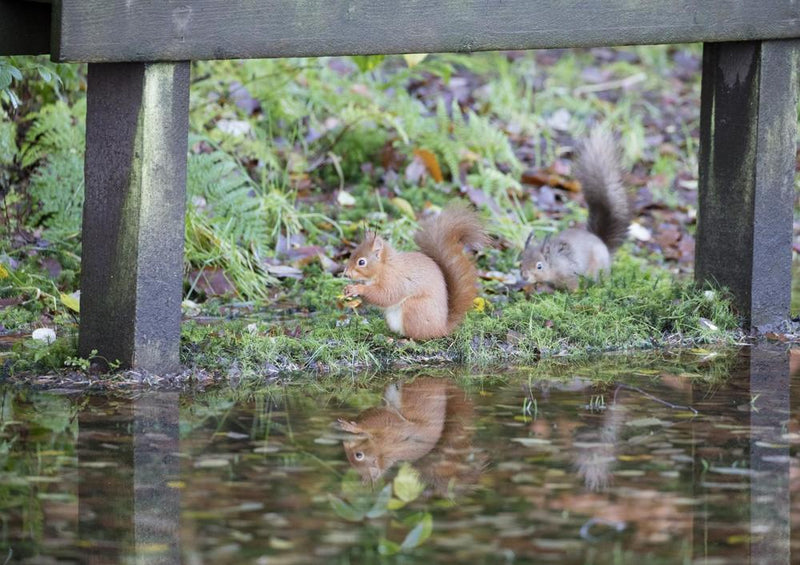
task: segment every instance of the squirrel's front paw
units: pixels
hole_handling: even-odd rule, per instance
[[[349,298],[358,296],[361,290],[362,285],[354,284],[350,284],[345,287],[343,291],[344,296]]]

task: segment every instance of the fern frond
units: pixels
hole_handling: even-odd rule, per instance
[[[59,100],[54,103],[44,107],[30,116],[31,125],[25,136],[25,140],[22,146],[22,167],[29,167],[49,155],[59,153],[71,153],[83,157],[85,142],[85,120],[86,104],[85,99],[81,99],[71,108],[66,102]]]

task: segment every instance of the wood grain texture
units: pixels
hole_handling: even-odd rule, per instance
[[[791,292],[791,252],[797,117],[799,40],[776,41],[708,44],[704,48],[699,167],[700,190],[695,274],[698,280],[707,280],[729,288],[746,323],[759,328],[788,318]]]
[[[588,3],[583,0],[446,0],[421,2],[417,0],[190,0],[128,1],[123,0],[58,0],[55,11],[59,19],[53,44],[55,60],[101,62],[128,61],[157,61],[423,52],[447,52],[637,44],[732,41],[800,37],[800,5],[790,0],[611,0]]]
[[[47,4],[17,0],[0,0],[0,56],[15,55],[33,55],[50,53],[50,37],[51,7]]]

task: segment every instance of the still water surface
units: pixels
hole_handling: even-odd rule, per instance
[[[436,372],[262,387],[242,386],[190,392],[134,392],[113,396],[66,390],[42,391],[0,387],[0,563],[401,563],[718,564],[741,563],[790,564],[800,556],[800,379],[791,375],[789,352],[781,348],[760,348],[735,358],[720,358],[678,369],[593,365],[558,370],[555,380],[520,372],[477,376]]]

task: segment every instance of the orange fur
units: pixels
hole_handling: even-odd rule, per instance
[[[421,252],[397,252],[377,234],[370,233],[352,254],[344,271],[346,277],[362,282],[346,286],[344,293],[348,296],[361,296],[368,302],[384,309],[387,323],[393,331],[414,339],[429,339],[448,335],[462,320],[471,307],[476,294],[477,272],[472,261],[464,252],[464,246],[479,247],[486,242],[487,238],[477,215],[462,204],[452,202],[437,217],[423,221],[415,239]]]

